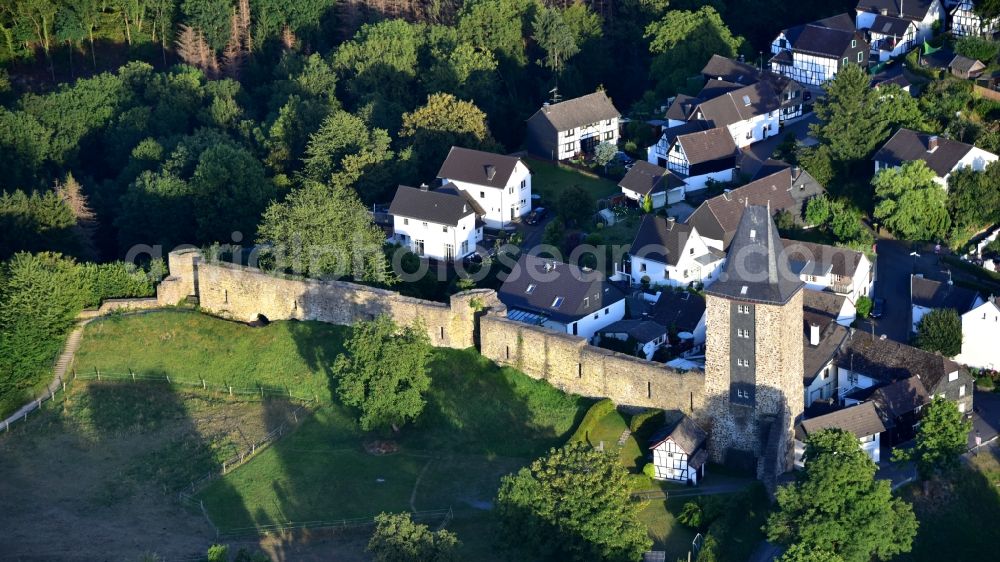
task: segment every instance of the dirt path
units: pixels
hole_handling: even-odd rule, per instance
[[[6,431],[14,422],[26,419],[28,415],[38,409],[45,400],[51,399],[57,390],[61,388],[66,374],[71,365],[82,340],[84,329],[94,318],[80,320],[68,337],[64,347],[54,367],[54,379],[48,386],[44,395],[26,404],[5,419],[2,425]]]

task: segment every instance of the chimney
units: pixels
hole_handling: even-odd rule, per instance
[[[884,7],[880,9],[880,13],[882,16],[886,16],[888,15],[888,11],[886,7],[885,9]]]
[[[668,224],[672,224],[676,222],[676,217],[672,216],[665,217]]]
[[[800,177],[801,173],[801,168],[798,166],[792,166],[791,171],[791,177],[793,182],[797,180]]]
[[[899,9],[899,16],[901,19],[904,15],[904,0],[900,0]]]
[[[932,153],[938,148],[939,140],[939,136],[933,135],[928,138],[927,145],[927,151]]]
[[[816,324],[810,324],[810,342],[809,340],[811,346],[818,346],[820,341],[820,327]]]
[[[486,165],[485,169],[486,173],[486,176],[488,181],[492,181],[495,175],[496,171],[494,166],[492,165]]]
[[[425,192],[428,191],[429,187],[427,183],[421,183],[419,187],[420,190]]]

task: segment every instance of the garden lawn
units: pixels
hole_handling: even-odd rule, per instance
[[[587,175],[575,170],[558,166],[553,163],[535,159],[531,159],[526,162],[532,173],[532,192],[541,196],[544,206],[550,207],[554,206],[562,190],[572,185],[578,185],[590,192],[594,199],[598,200],[621,193],[620,189],[615,182],[600,177]]]
[[[349,334],[349,328],[317,322],[275,322],[265,327],[255,328],[190,311],[166,310],[137,315],[112,316],[92,322],[87,326],[73,366],[80,373],[93,373],[96,368],[103,373],[128,374],[130,369],[140,375],[168,375],[172,379],[196,382],[203,379],[209,383],[247,388],[262,386],[288,390],[298,396],[315,397],[324,402],[330,401],[329,369],[337,355],[342,351],[344,338]]]
[[[922,495],[922,487],[916,483],[901,490],[902,497],[913,504],[919,523],[919,530],[910,553],[898,556],[895,560],[906,561],[972,560],[997,560],[996,545],[1000,538],[1000,529],[996,526],[1000,518],[1000,463],[997,458],[1000,453],[995,447],[983,447],[978,456],[973,457],[968,467],[963,467],[950,484],[951,490],[947,492],[934,491],[929,498]]]

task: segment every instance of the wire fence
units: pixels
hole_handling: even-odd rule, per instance
[[[180,379],[164,374],[151,374],[137,373],[131,370],[127,373],[104,372],[96,369],[92,372],[78,372],[74,369],[59,385],[49,389],[31,403],[34,407],[24,409],[21,415],[13,419],[9,418],[3,421],[3,431],[8,432],[15,423],[28,421],[32,414],[38,411],[44,403],[53,401],[60,393],[64,395],[70,384],[75,381],[126,382],[148,382],[166,384],[171,386],[192,389],[197,389],[217,395],[262,400],[270,398],[283,398],[307,404],[317,404],[321,401],[316,394],[309,396],[293,392],[287,386],[281,387],[270,385],[258,385],[254,387],[244,387],[210,382],[203,378],[198,380]]]
[[[337,531],[369,527],[375,525],[375,517],[360,517],[335,520],[321,520],[302,522],[289,522],[223,530],[218,532],[218,538],[231,539],[253,538],[261,536],[306,531],[314,532],[319,531]],[[443,509],[408,512],[414,522],[428,523],[437,523],[439,529],[445,527],[454,517],[453,508]]]

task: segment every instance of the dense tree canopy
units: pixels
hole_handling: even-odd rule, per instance
[[[936,175],[921,159],[904,163],[901,167],[880,170],[872,180],[877,200],[874,216],[893,232],[908,240],[942,240],[948,233],[951,223],[946,204],[947,198],[945,190],[935,181]]]
[[[417,560],[427,562],[457,562],[461,559],[456,551],[460,543],[455,534],[447,530],[431,531],[426,525],[414,523],[409,513],[391,514],[383,513],[375,518],[376,528],[368,543],[367,550],[372,553],[375,562],[408,562]]]
[[[954,357],[960,353],[963,339],[961,318],[956,310],[948,308],[931,310],[922,317],[917,327],[916,345],[922,349],[932,352],[938,352],[948,357]]]
[[[655,56],[651,68],[651,77],[657,82],[656,91],[660,96],[673,95],[679,91],[690,91],[688,78],[699,77],[695,89],[700,89],[700,70],[713,54],[729,57],[735,57],[745,42],[742,38],[733,36],[715,9],[710,6],[705,6],[696,11],[671,10],[666,13],[663,18],[650,24],[645,31],[646,38],[650,40],[650,50]]]
[[[333,373],[337,380],[337,394],[344,403],[360,411],[359,424],[366,431],[391,427],[395,430],[419,417],[426,403],[424,393],[429,389],[431,380],[427,372],[427,365],[431,351],[430,342],[421,324],[400,328],[387,315],[381,315],[374,320],[355,324],[350,339],[345,343],[346,352],[338,356],[333,366]]]
[[[504,476],[497,496],[497,511],[502,523],[505,541],[515,550],[520,549],[542,559],[627,561],[636,560],[653,545],[638,517],[643,505],[632,500],[627,471],[619,464],[617,456],[595,450],[588,443],[576,442],[554,450],[515,474]]]
[[[776,496],[778,509],[768,518],[766,529],[767,538],[790,547],[783,558],[783,562],[810,560],[809,553],[827,552],[830,556],[819,560],[842,560],[846,562],[869,562],[874,559],[887,560],[899,553],[909,552],[917,529],[917,522],[910,505],[892,496],[889,480],[875,480],[876,466],[858,444],[857,437],[846,431],[834,429],[811,434],[806,444],[805,459],[806,465],[797,482],[779,487]]]

